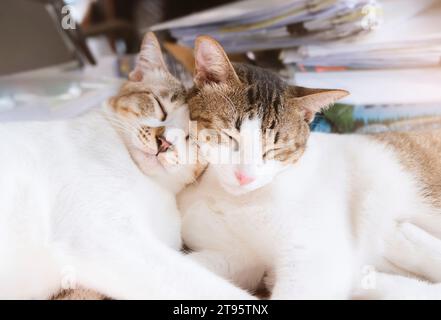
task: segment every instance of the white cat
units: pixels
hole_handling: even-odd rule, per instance
[[[183,213],[183,235],[186,245],[193,249],[192,258],[218,274],[248,289],[255,290],[264,278],[273,299],[348,299],[362,286],[372,270],[406,274],[388,261],[387,256],[393,253],[406,259],[407,251],[395,251],[400,222],[408,221],[439,234],[441,230],[441,209],[430,202],[430,186],[424,176],[441,177],[441,163],[434,150],[441,150],[441,134],[433,132],[410,135],[392,134],[388,137],[344,136],[309,133],[308,124],[315,113],[347,93],[337,90],[320,90],[288,86],[268,71],[245,65],[231,64],[219,44],[207,37],[199,37],[196,43],[196,91],[188,101],[192,120],[198,120],[200,132],[210,129],[210,139],[199,138],[201,153],[210,164],[198,183],[184,190],[178,197],[179,206]],[[251,152],[256,163],[244,161],[246,152]],[[427,167],[420,166],[420,162],[408,159],[421,159],[424,155]],[[255,140],[262,148],[250,148]],[[272,133],[270,141],[265,140],[265,133]],[[439,170],[427,172],[431,164]],[[219,161],[226,154],[230,162]]]
[[[194,167],[190,165],[168,165],[167,158],[179,151],[171,148],[167,140],[171,129],[176,128],[183,130],[188,111],[183,98],[183,87],[167,72],[156,38],[149,33],[144,40],[138,64],[130,79],[104,109],[95,111],[74,120],[46,122],[7,123],[0,126],[0,299],[45,299],[62,289],[81,286],[118,299],[250,299],[250,295],[196,264],[179,252],[181,247],[180,218],[175,201],[175,193],[194,179]]]

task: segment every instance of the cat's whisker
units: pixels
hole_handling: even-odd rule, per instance
[[[109,117],[109,119],[112,123],[117,124],[124,125],[122,126],[128,127],[134,130],[138,130],[140,126],[136,126],[132,125],[129,121],[124,121],[120,119],[116,116],[111,116],[113,117]]]
[[[114,128],[121,130],[124,133],[130,134],[134,131],[132,129],[122,125],[118,124],[111,124],[115,127]]]
[[[115,127],[122,130],[124,132],[128,133],[128,134],[139,131],[141,127],[140,125],[138,126],[137,127],[131,124],[115,118],[116,119],[109,119],[109,120],[112,124]]]

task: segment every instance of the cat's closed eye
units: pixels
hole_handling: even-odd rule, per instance
[[[156,103],[159,108],[161,115],[160,120],[162,121],[166,120],[167,116],[167,113],[165,108],[161,100],[157,96],[153,95],[153,97]]]
[[[278,147],[271,149],[265,152],[264,153],[262,157],[266,160],[270,160],[274,159],[278,151],[280,151],[284,148],[279,147],[277,148]]]
[[[231,135],[225,132],[223,132],[223,135],[227,138],[229,143],[233,148],[234,151],[238,151],[239,149],[239,141]]]

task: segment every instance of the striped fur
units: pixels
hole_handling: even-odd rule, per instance
[[[303,153],[309,136],[309,119],[305,119],[306,113],[302,97],[317,93],[317,90],[290,86],[272,72],[255,66],[237,63],[232,65],[238,80],[222,83],[206,83],[201,86],[196,86],[189,95],[188,102],[190,109],[191,119],[197,121],[200,129],[213,129],[217,131],[227,130],[239,132],[243,121],[247,119],[252,120],[258,118],[261,122],[261,133],[269,138],[262,142],[263,158],[273,159],[287,163],[295,163]],[[322,90],[323,94],[335,95],[335,91],[340,94],[339,90]],[[327,106],[327,102],[319,103],[321,107]]]

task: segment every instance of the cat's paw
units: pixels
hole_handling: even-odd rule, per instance
[[[370,285],[368,286],[361,286],[356,289],[352,294],[352,299],[359,300],[395,300],[394,294],[395,292],[394,277],[396,277],[392,275],[376,272],[371,274]]]
[[[377,272],[372,286],[368,288],[359,288],[353,292],[352,297],[353,299],[362,300],[405,300],[428,299],[434,298],[433,291],[437,290],[441,293],[440,289],[435,285],[413,278]],[[439,294],[437,299],[441,297]]]
[[[385,258],[397,266],[412,273],[420,275],[434,282],[441,282],[441,240],[433,236],[421,228],[411,223],[404,222],[399,224],[389,238],[386,239],[385,253],[384,254]]]

